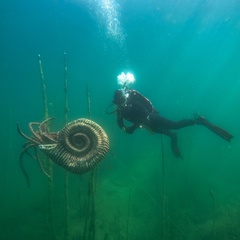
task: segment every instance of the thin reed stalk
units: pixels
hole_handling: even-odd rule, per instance
[[[49,118],[48,107],[48,103],[47,99],[46,88],[44,76],[42,63],[40,53],[38,56],[39,70],[40,70],[41,86],[42,90],[43,102],[44,120],[45,119]]]
[[[162,142],[161,146],[162,154],[162,239],[165,240],[169,238],[169,229],[170,223],[176,228],[183,238],[184,239],[186,239],[186,237],[182,230],[181,229],[169,215],[168,210],[168,198],[166,194],[166,170],[164,148],[164,137],[162,134]]]
[[[83,237],[84,240],[94,240],[95,238],[96,232],[95,234],[96,229],[95,224],[96,213],[95,206],[95,195],[96,191],[97,173],[97,168],[96,168],[92,170],[89,178],[88,187],[87,210],[86,208],[86,211],[85,224],[84,228]],[[88,114],[88,118],[91,119],[91,102],[89,89],[89,85],[87,84],[86,88],[87,96]]]
[[[65,51],[64,53],[64,92],[65,106],[65,110],[64,114],[65,124],[67,124],[68,112],[69,112],[68,97],[68,75],[66,74],[68,74],[67,70],[68,72],[67,61],[67,56]]]
[[[47,226],[50,239],[54,239],[53,225],[52,216],[52,209],[53,189],[53,182],[52,177],[53,174],[52,163],[46,155],[42,155],[42,160],[45,166],[45,168],[50,176],[47,180]],[[43,69],[42,62],[40,54],[38,56],[39,69],[40,71],[41,85],[42,89],[43,103],[44,119],[50,118],[49,117],[48,104],[46,91],[46,87],[45,82]]]
[[[129,228],[130,214],[131,199],[131,195],[132,187],[130,186],[129,190],[128,203],[127,218],[126,234],[126,240],[130,239],[129,238]]]
[[[64,234],[65,240],[67,240],[69,236],[69,212],[70,208],[69,199],[69,178],[68,173],[65,169],[64,174],[64,189],[65,207],[65,223]],[[68,104],[68,87],[67,66],[67,56],[65,51],[64,54],[64,97],[65,103],[64,112],[65,126],[67,123],[69,109]]]
[[[88,118],[91,119],[91,101],[90,97],[89,84],[87,84],[86,87],[87,94],[87,98],[88,112]]]
[[[212,237],[215,238],[215,228],[216,214],[216,200],[215,195],[212,189],[210,191],[210,195],[213,201],[213,212],[212,227]]]
[[[162,239],[165,240],[167,239],[167,224],[166,220],[167,210],[167,203],[166,188],[166,184],[165,167],[165,163],[164,146],[164,137],[165,136],[161,135],[162,137],[161,141],[162,161]]]
[[[85,220],[83,236],[81,239],[86,240],[94,240],[95,238],[95,229],[96,231],[95,224],[95,218],[96,214],[95,205],[95,198],[96,186],[97,170],[95,169],[93,169],[90,175],[89,179],[88,186],[87,203]]]

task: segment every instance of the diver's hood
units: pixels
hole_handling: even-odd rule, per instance
[[[119,89],[115,91],[114,96],[113,103],[117,105],[120,105],[126,102],[126,96],[127,98],[125,90],[121,89]]]

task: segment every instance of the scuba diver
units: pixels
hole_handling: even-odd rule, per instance
[[[170,130],[175,130],[194,125],[201,125],[207,128],[227,141],[230,142],[233,136],[225,130],[209,122],[205,117],[195,114],[193,119],[185,119],[178,121],[173,121],[163,117],[159,115],[159,113],[154,107],[150,101],[136,90],[130,90],[125,86],[121,89],[115,90],[114,96],[113,103],[116,107],[113,112],[107,112],[110,113],[117,112],[117,122],[118,126],[128,134],[132,134],[136,129],[144,127],[153,132],[166,135],[171,138],[171,147],[174,154],[177,158],[182,158],[182,156],[177,143],[177,133]],[[134,124],[128,127],[124,123],[124,119]]]

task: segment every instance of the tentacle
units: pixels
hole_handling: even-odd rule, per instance
[[[33,155],[30,153],[29,152],[27,148],[26,153],[27,155],[32,158],[36,160],[37,160],[37,157]],[[29,147],[33,147],[36,148],[36,146],[35,145],[33,145]]]
[[[36,160],[37,160],[40,167],[42,171],[46,176],[50,178],[51,177],[47,172],[44,167],[41,161],[38,156],[37,150],[35,147],[35,152]]]
[[[38,145],[39,144],[40,144],[38,141],[25,135],[20,128],[19,124],[17,122],[17,129],[20,135],[22,136],[30,142],[33,142]]]
[[[50,124],[52,124],[49,122],[55,118],[49,118],[47,119],[40,124],[39,128],[39,132],[42,139],[43,144],[44,143],[47,141],[49,141],[51,143],[56,143],[57,141],[58,136],[58,132],[54,133],[56,132],[50,132],[49,129]]]
[[[43,137],[46,138],[47,141],[49,141],[49,143],[57,143],[58,136],[58,132],[56,133],[43,133],[42,135]],[[45,143],[45,139],[44,140],[43,142]]]
[[[38,139],[38,144],[41,144],[42,142],[41,133],[39,131],[35,131],[33,127],[34,125],[39,127],[38,128],[39,130],[40,123],[36,122],[30,122],[29,124],[29,128],[31,132],[36,139],[37,141]]]
[[[50,121],[56,118],[49,118],[40,123],[39,128],[40,135],[41,135],[45,132],[49,133],[49,129],[48,128],[50,124]]]
[[[29,177],[24,167],[23,162],[23,157],[26,152],[27,154],[28,147],[25,147],[23,151],[22,151],[20,155],[19,162],[20,168],[23,174],[24,175],[27,182],[27,186],[30,187],[30,182]]]

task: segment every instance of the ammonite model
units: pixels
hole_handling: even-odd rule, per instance
[[[29,123],[29,127],[33,137],[29,137],[23,133],[18,125],[18,131],[24,138],[28,140],[23,146],[24,148],[20,156],[20,166],[29,183],[28,177],[22,163],[24,154],[28,154],[40,162],[36,153],[33,157],[28,150],[33,147],[35,151],[39,149],[49,156],[54,162],[73,173],[83,173],[95,167],[105,156],[109,149],[109,141],[106,133],[101,126],[91,120],[83,118],[78,119],[69,123],[59,132],[49,132],[49,124],[52,119],[51,117],[40,123],[36,122]],[[37,131],[33,129],[37,127]]]

